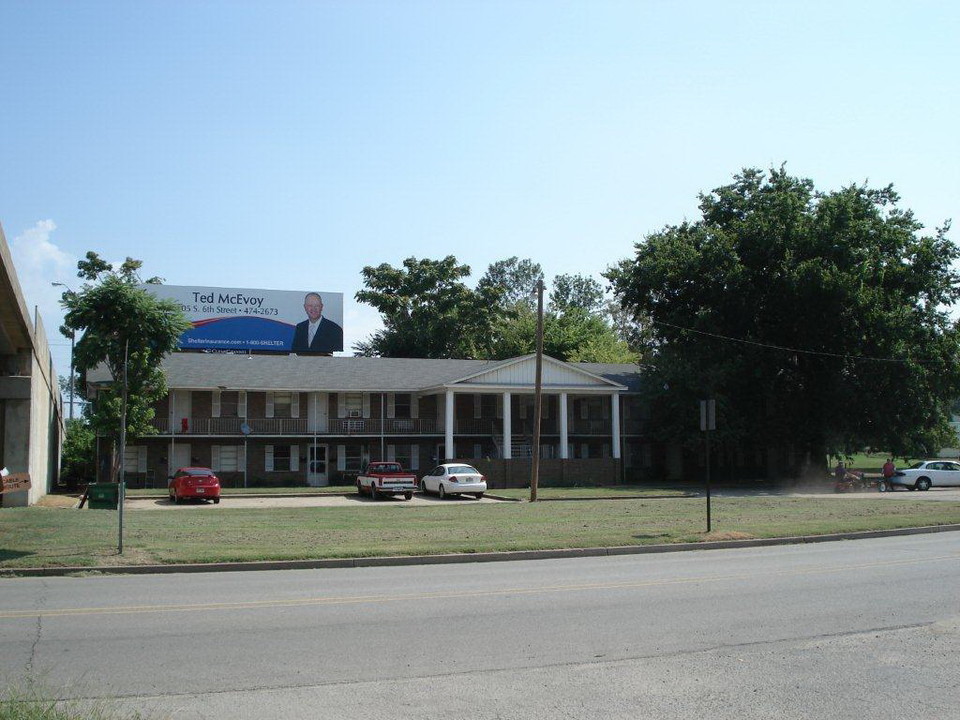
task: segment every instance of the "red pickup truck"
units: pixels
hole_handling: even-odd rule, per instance
[[[365,471],[357,477],[357,490],[360,495],[369,494],[374,501],[382,496],[402,494],[407,501],[411,499],[417,486],[417,479],[414,474],[404,471],[400,463],[391,461],[370,462]]]

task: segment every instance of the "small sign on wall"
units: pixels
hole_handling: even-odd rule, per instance
[[[28,490],[32,487],[29,473],[7,473],[2,476],[2,486],[0,486],[0,494],[4,494],[12,492]]]

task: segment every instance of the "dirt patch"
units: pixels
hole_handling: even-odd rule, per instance
[[[704,540],[709,541],[720,541],[743,540],[754,539],[755,536],[747,533],[735,531],[728,531],[726,532],[712,532],[704,535]]]
[[[35,505],[43,507],[66,508],[72,508],[76,506],[79,501],[80,495],[70,495],[49,494],[42,496]]]

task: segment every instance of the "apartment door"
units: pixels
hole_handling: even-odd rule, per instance
[[[329,485],[328,466],[328,446],[319,444],[311,444],[308,448],[307,481],[309,486],[318,487]]]
[[[170,471],[168,475],[172,476],[179,468],[191,466],[191,447],[189,443],[176,443],[172,449],[172,461],[169,467]]]
[[[308,402],[308,427],[311,432],[320,433],[324,433],[328,432],[328,393],[324,392],[314,392],[310,394]]]

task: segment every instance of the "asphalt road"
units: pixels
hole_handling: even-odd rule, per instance
[[[119,698],[120,708],[144,711],[154,718],[492,718],[712,718],[960,719],[960,532],[766,548],[503,563],[239,573],[0,580],[0,673],[4,679],[38,677],[68,698]]]

